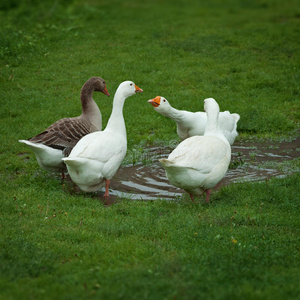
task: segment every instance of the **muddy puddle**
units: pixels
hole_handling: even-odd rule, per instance
[[[217,189],[224,185],[237,182],[264,180],[274,177],[284,176],[296,171],[291,166],[287,167],[280,167],[283,163],[289,165],[288,162],[300,156],[300,140],[299,138],[289,142],[259,143],[254,143],[250,142],[241,144],[237,143],[232,146],[232,157],[230,167],[226,175],[215,189]],[[111,181],[110,192],[112,200],[118,197],[125,197],[131,199],[152,200],[164,198],[167,199],[175,199],[183,194],[184,191],[169,184],[164,170],[159,161],[160,158],[166,158],[174,147],[157,148],[150,148],[138,158],[142,161],[136,164],[122,165]]]

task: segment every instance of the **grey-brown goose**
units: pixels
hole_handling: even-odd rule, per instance
[[[61,158],[68,156],[72,149],[82,137],[89,133],[102,130],[102,117],[99,108],[92,97],[94,91],[101,92],[108,96],[110,96],[107,90],[105,80],[99,77],[92,77],[84,84],[81,90],[82,115],[72,118],[65,118],[58,120],[41,133],[27,140],[19,140],[19,142],[27,144],[34,152],[41,168],[51,172],[63,172],[67,168]]]

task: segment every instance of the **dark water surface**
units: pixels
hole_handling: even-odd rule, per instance
[[[236,182],[264,180],[274,177],[284,176],[293,172],[293,168],[279,168],[283,162],[300,157],[300,140],[299,138],[289,142],[259,143],[255,142],[237,143],[232,146],[232,157],[230,167],[226,175],[220,183],[214,188],[217,189],[224,185]],[[113,199],[116,196],[134,199],[152,200],[162,198],[173,199],[182,195],[184,191],[171,185],[166,177],[165,172],[159,161],[160,158],[167,158],[173,148],[162,148],[157,147],[153,148],[149,148],[144,156],[144,162],[135,165],[121,166],[117,173],[111,181],[111,189],[110,193]]]

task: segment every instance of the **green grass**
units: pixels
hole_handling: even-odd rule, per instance
[[[299,294],[299,207],[298,190],[299,174],[283,179],[273,179],[267,182],[237,184],[225,188],[213,195],[211,204],[192,204],[187,196],[179,201],[158,200],[149,202],[122,200],[107,208],[98,200],[83,196],[73,196],[61,190],[59,182],[41,175],[37,179],[40,189],[32,189],[30,182],[8,193],[2,183],[1,220],[1,275],[0,285],[3,299],[53,299],[80,299],[84,298],[135,299],[198,299],[204,297],[215,299],[239,298],[246,299],[296,299]],[[21,180],[16,178],[16,184]]]
[[[161,200],[144,202],[120,199],[113,205],[108,207],[89,194],[73,195],[67,186],[62,186],[58,178],[39,170],[34,154],[17,141],[35,135],[60,118],[78,116],[81,111],[79,98],[81,86],[91,76],[102,76],[106,82],[112,96],[123,80],[132,80],[145,91],[126,100],[124,111],[127,129],[129,153],[143,153],[145,145],[174,144],[178,141],[174,122],[156,113],[146,101],[158,95],[165,96],[175,108],[193,111],[203,110],[203,99],[213,96],[224,110],[240,113],[238,141],[251,140],[277,140],[293,138],[299,134],[299,63],[300,10],[296,0],[281,1],[277,0],[247,1],[232,0],[194,1],[137,1],[47,1],[14,0],[0,4],[0,83],[1,97],[0,196],[0,299],[203,299],[296,299],[299,294],[299,173],[280,179],[272,179],[266,182],[233,184],[213,193],[209,206],[201,202],[193,205],[186,195],[176,201]],[[102,111],[104,128],[111,112],[112,99],[95,92],[94,98]],[[282,170],[297,170],[299,164],[296,160],[291,163],[281,163]]]
[[[79,1],[70,4],[66,1],[61,4],[40,4],[37,10],[35,6],[20,6],[7,11],[2,11],[0,24],[3,29],[0,40],[2,106],[1,115],[5,123],[23,122],[22,130],[13,140],[36,134],[61,117],[78,115],[80,111],[79,95],[81,86],[90,76],[101,76],[106,79],[109,91],[113,95],[120,82],[129,79],[144,89],[144,93],[128,99],[123,109],[128,129],[129,147],[138,144],[153,132],[152,140],[162,140],[176,137],[173,122],[157,114],[146,100],[159,95],[165,96],[174,107],[194,111],[203,110],[203,99],[214,96],[222,109],[240,113],[239,129],[241,138],[253,135],[268,137],[293,131],[299,127],[299,18],[300,12],[295,1],[264,1],[246,5],[241,1],[205,1],[202,5],[194,1],[172,2],[164,1],[145,3],[137,1],[104,1],[99,4],[91,1],[86,3]],[[95,98],[102,112],[105,125],[111,111],[111,101],[96,93]],[[26,122],[28,114],[32,122]]]

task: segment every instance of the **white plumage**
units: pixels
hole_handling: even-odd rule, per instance
[[[131,81],[125,81],[120,84],[114,96],[113,107],[111,115],[105,130],[92,133],[85,136],[78,142],[71,152],[68,158],[62,158],[67,166],[69,174],[75,184],[77,184],[81,190],[88,192],[94,192],[106,186],[106,190],[104,196],[109,196],[109,186],[110,180],[114,175],[118,169],[126,154],[127,148],[127,142],[126,129],[123,114],[123,106],[126,99],[137,92],[144,91],[138,87]]]
[[[209,98],[204,101],[204,107],[207,114],[207,122],[205,128],[204,136],[194,136],[186,139],[179,144],[172,152],[167,159],[160,160],[166,170],[166,174],[171,184],[187,191],[190,195],[193,202],[193,195],[200,195],[206,191],[206,201],[209,202],[211,190],[226,174],[231,158],[231,146],[218,126],[219,112],[219,106],[213,98]]]
[[[61,171],[62,172],[64,171],[66,167],[62,160],[64,156],[62,150],[53,148],[45,145],[43,144],[33,142],[26,140],[19,140],[19,142],[21,142],[29,146],[34,152],[38,163],[41,168],[49,172],[57,172]]]
[[[200,135],[204,135],[205,128],[207,120],[207,116],[205,112],[193,112],[182,110],[178,110],[172,107],[166,98],[158,96],[153,99],[147,100],[154,108],[157,112],[161,114],[174,120],[177,124],[177,133],[180,139],[184,140],[189,137]],[[233,113],[232,114],[228,111],[223,111],[225,112],[220,112],[219,119],[219,127],[230,144],[231,145],[233,144],[235,139],[238,135],[237,128],[237,123],[240,118],[239,114]]]

